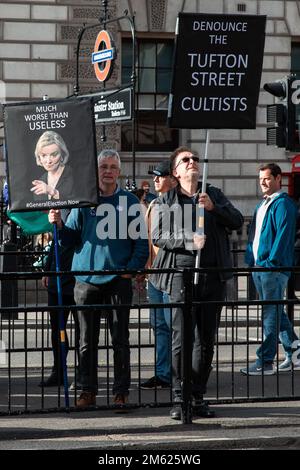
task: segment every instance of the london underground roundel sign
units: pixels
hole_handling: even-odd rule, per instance
[[[100,82],[103,82],[109,78],[111,74],[113,67],[113,61],[116,56],[112,38],[109,32],[101,30],[98,35],[95,42],[94,51],[92,54],[92,62],[94,66],[96,77]]]

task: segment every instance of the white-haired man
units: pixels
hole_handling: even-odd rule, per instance
[[[62,244],[75,244],[75,251],[71,270],[84,270],[82,271],[125,269],[131,270],[142,269],[145,265],[149,253],[146,229],[143,225],[143,215],[138,215],[141,228],[139,234],[134,230],[136,217],[128,214],[134,213],[132,206],[139,203],[133,194],[119,188],[117,181],[120,174],[120,158],[117,151],[108,149],[102,151],[98,157],[98,168],[100,195],[97,208],[77,208],[72,210],[66,224],[61,223],[60,211],[51,210],[49,216],[50,222],[57,223],[59,229],[59,237]],[[77,407],[82,408],[95,405],[98,388],[97,366],[98,362],[98,347],[101,311],[83,309],[78,311],[78,315],[80,326],[80,380],[82,387],[82,392],[77,402]],[[76,276],[74,295],[76,304],[80,305],[101,304],[130,304],[132,297],[131,275],[101,274],[90,274]],[[114,382],[113,386],[114,402],[121,411],[128,399],[130,383],[129,313],[129,309],[125,307],[109,311],[108,320],[114,353]]]

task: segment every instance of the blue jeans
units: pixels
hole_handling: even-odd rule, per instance
[[[283,305],[265,305],[262,307],[263,329],[264,339],[261,345],[256,352],[258,358],[257,363],[260,367],[263,364],[273,363],[277,350],[278,335],[279,337],[287,358],[291,359],[292,355],[293,329],[285,311]],[[261,300],[283,300],[288,278],[286,275],[278,272],[253,272],[252,274],[254,283]]]
[[[170,383],[171,379],[171,312],[169,308],[150,308],[150,323],[155,333],[156,357],[156,366],[155,375],[165,382]],[[159,290],[148,280],[148,297],[150,303],[169,303],[169,298],[168,294]]]

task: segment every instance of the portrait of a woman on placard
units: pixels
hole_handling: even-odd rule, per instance
[[[39,178],[32,181],[32,186],[30,190],[33,194],[35,200],[43,200],[48,199],[64,201],[73,197],[74,191],[74,182],[72,169],[67,164],[69,160],[69,152],[63,138],[57,133],[53,131],[45,131],[40,137],[37,142],[35,150],[35,156],[37,165],[43,167],[45,171]]]

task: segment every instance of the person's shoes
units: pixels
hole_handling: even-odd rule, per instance
[[[39,383],[39,387],[47,387],[62,386],[63,384],[63,378],[62,376],[58,376],[56,372],[52,372],[48,378],[44,380],[43,380]]]
[[[170,411],[170,418],[176,420],[181,420],[182,414],[181,402],[182,402],[181,398],[177,396],[175,396],[174,401],[173,399],[174,404],[173,408]]]
[[[121,394],[119,393],[114,396],[113,402],[116,407],[115,412],[120,414],[129,412],[128,411],[128,409],[126,405],[128,404],[128,395]]]
[[[69,389],[71,391],[80,390],[82,389],[82,385],[78,380],[77,382],[73,381],[70,386]]]
[[[76,407],[79,408],[86,408],[92,406],[96,406],[96,393],[86,391],[81,393],[79,398],[76,403]]]
[[[300,360],[298,360],[295,362],[288,358],[286,358],[278,367],[278,372],[292,371],[293,370],[295,371],[300,370]]]
[[[175,405],[170,411],[170,418],[176,420],[181,420],[182,412],[181,405]]]
[[[77,381],[73,380],[69,388],[70,391],[81,390],[82,388],[82,384],[81,384],[79,376],[77,376]]]
[[[82,385],[80,379],[80,371],[78,365],[76,368],[76,371],[74,379],[71,384],[69,388],[70,391],[80,390],[82,389]]]
[[[157,376],[153,376],[153,377],[142,383],[141,382],[140,388],[143,389],[149,390],[152,389],[163,389],[170,388],[170,384],[161,379]]]
[[[295,371],[299,371],[300,369],[300,360],[295,361],[297,362],[292,362],[293,366],[293,370]]]
[[[278,365],[278,372],[292,371],[292,363],[290,359],[288,358],[286,358],[283,362]]]
[[[193,415],[199,417],[207,418],[211,418],[215,417],[215,412],[212,410],[210,408],[208,404],[208,403],[203,400],[200,401],[196,400],[195,401],[193,405]]]
[[[240,369],[241,374],[246,375],[254,376],[265,375],[274,375],[275,371],[272,364],[265,364],[262,366],[260,366],[255,362],[248,367]]]
[[[300,370],[300,345],[299,340],[295,340],[293,343],[292,348],[293,352],[292,357],[293,370],[296,371],[296,370]]]

